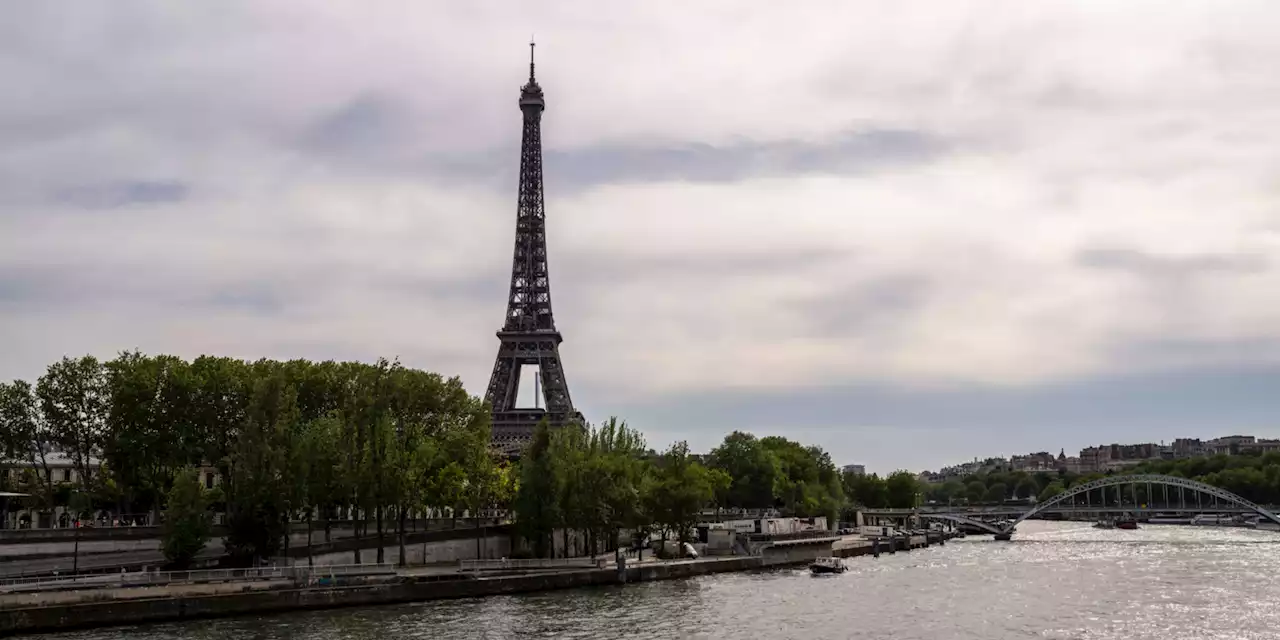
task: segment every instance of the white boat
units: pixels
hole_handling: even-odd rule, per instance
[[[1243,516],[1239,515],[1219,514],[1200,514],[1191,519],[1190,525],[1199,526],[1242,527],[1248,528],[1255,527],[1256,523],[1248,520]]]
[[[810,565],[810,569],[813,574],[837,574],[845,572],[847,568],[841,559],[833,557],[821,557],[815,559]]]

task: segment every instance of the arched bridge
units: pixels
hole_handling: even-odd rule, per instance
[[[1005,538],[1011,535],[1019,523],[1046,510],[1051,510],[1062,502],[1094,490],[1115,486],[1146,484],[1176,487],[1202,493],[1253,512],[1279,525],[1280,517],[1262,507],[1226,490],[1205,483],[1174,476],[1142,474],[1132,475],[1110,476],[1072,487],[1048,500],[1039,503],[1002,527],[997,525],[961,514],[936,513],[932,514],[923,513],[919,514],[922,518],[943,520],[972,526]]]

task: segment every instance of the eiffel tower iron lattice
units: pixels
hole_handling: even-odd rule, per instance
[[[583,418],[573,407],[559,352],[562,336],[556,328],[551,305],[547,253],[540,128],[541,116],[545,106],[542,90],[534,76],[533,43],[530,43],[530,73],[528,82],[521,88],[519,104],[523,119],[516,232],[506,318],[497,334],[500,344],[486,395],[492,409],[492,440],[495,445],[510,454],[516,454],[531,438],[536,425],[545,417],[554,428]],[[536,365],[547,408],[522,408],[517,406],[521,366]]]

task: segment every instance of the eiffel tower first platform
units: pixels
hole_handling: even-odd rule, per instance
[[[523,115],[523,123],[515,241],[506,317],[502,327],[497,333],[500,343],[486,396],[492,408],[492,441],[495,447],[510,455],[516,455],[531,439],[536,426],[545,417],[554,428],[584,419],[573,407],[559,352],[562,336],[556,328],[551,304],[547,252],[540,124],[545,105],[542,91],[534,76],[533,43],[530,43],[530,73],[528,81],[521,89],[519,107]],[[525,365],[536,365],[547,408],[521,408],[517,406],[521,368]]]

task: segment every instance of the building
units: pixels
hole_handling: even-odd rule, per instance
[[[1015,455],[1010,458],[1009,465],[1012,470],[1019,471],[1026,471],[1031,472],[1056,470],[1059,466],[1057,458],[1048,452],[1039,452],[1023,455]]]
[[[849,464],[842,467],[842,473],[847,474],[851,474],[855,476],[866,476],[865,465],[859,464]]]

